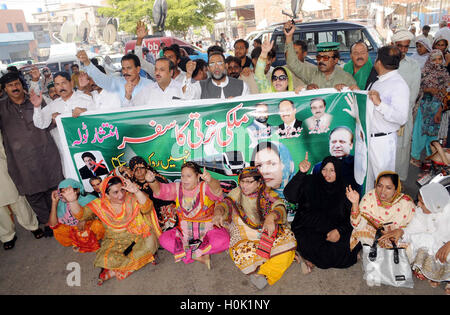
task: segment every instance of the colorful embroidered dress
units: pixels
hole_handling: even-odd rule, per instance
[[[117,278],[121,279],[121,274],[128,275],[129,273],[139,269],[150,262],[154,261],[154,255],[158,248],[158,238],[161,233],[156,213],[151,200],[147,198],[146,204],[140,205],[134,194],[126,192],[126,196],[120,213],[116,213],[106,195],[107,182],[113,177],[107,177],[102,183],[102,199],[96,199],[85,206],[77,215],[77,219],[87,219],[96,215],[102,222],[105,228],[105,235],[97,254],[94,265],[98,267],[115,271]],[[123,252],[132,245],[132,251],[126,256]]]
[[[283,201],[276,192],[264,185],[261,193],[261,186],[255,194],[248,195],[244,195],[239,187],[232,190],[221,204],[224,208],[228,210],[228,217],[231,222],[229,226],[230,238],[230,255],[237,267],[245,274],[251,274],[259,269],[259,273],[265,275],[269,284],[271,285],[278,281],[293,261],[297,244],[294,235],[287,225],[286,209]],[[276,229],[274,235],[270,236],[262,231],[264,219],[267,215],[274,212],[277,214]],[[245,172],[245,168],[241,174]]]
[[[415,206],[412,200],[408,195],[401,193],[401,184],[399,179],[397,191],[393,198],[392,202],[384,202],[379,199],[375,189],[368,192],[362,199],[359,205],[360,212],[357,218],[351,218],[351,223],[354,228],[350,241],[350,246],[351,250],[360,242],[363,244],[372,245],[375,237],[377,227],[387,223],[392,223],[384,227],[392,230],[400,228],[405,228],[414,216]],[[391,241],[385,241],[378,244],[384,248],[392,248]],[[407,247],[406,243],[398,243],[399,247]],[[383,172],[378,177],[377,181],[384,174],[393,172]]]
[[[222,200],[222,195],[218,196],[211,192],[208,185],[202,181],[195,189],[190,191],[183,189],[180,182],[174,183],[160,184],[160,194],[153,197],[165,200],[174,200],[176,204],[176,208],[179,224],[176,228],[165,232],[161,235],[160,240],[161,246],[174,254],[176,263],[182,260],[186,263],[191,263],[196,258],[209,254],[213,254],[227,249],[229,239],[228,232],[224,229],[214,228],[211,221],[214,213],[215,201]]]
[[[104,231],[104,227],[98,219],[89,220],[85,223],[83,231],[78,229],[79,220],[74,217],[72,213],[69,205],[62,200],[59,200],[57,210],[58,224],[51,227],[53,230],[55,239],[63,246],[72,246],[77,252],[96,252],[100,247],[99,240],[103,239]],[[88,194],[86,195],[83,187],[79,182],[72,179],[66,179],[59,184],[58,189],[58,193],[61,194],[61,189],[67,188],[70,186],[75,189],[79,189],[80,195],[78,201],[81,206],[84,206],[96,198],[92,195]]]

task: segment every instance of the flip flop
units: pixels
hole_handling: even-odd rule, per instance
[[[40,238],[44,237],[45,234],[44,231],[40,228],[36,229],[35,231],[31,231],[31,232],[34,236],[36,239],[40,239]]]
[[[10,250],[14,248],[16,240],[17,240],[17,238],[15,235],[14,238],[10,241],[4,243],[3,246],[4,250]]]

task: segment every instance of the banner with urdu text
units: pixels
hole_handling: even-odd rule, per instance
[[[70,177],[82,181],[87,192],[93,190],[89,183],[89,178],[98,175],[104,176],[117,167],[124,165],[134,156],[141,156],[155,169],[170,180],[180,179],[180,166],[187,161],[194,161],[207,170],[216,178],[220,180],[226,192],[237,186],[237,175],[242,168],[251,165],[259,167],[267,184],[281,194],[288,181],[298,170],[298,164],[304,159],[307,151],[312,166],[310,172],[316,171],[324,157],[331,155],[347,160],[357,184],[364,185],[367,161],[365,136],[366,124],[366,93],[337,92],[333,88],[296,93],[290,92],[253,95],[246,97],[224,100],[173,101],[172,105],[161,108],[125,108],[112,112],[90,112],[77,118],[67,117],[58,117],[57,122],[65,153],[65,161],[72,161]]]

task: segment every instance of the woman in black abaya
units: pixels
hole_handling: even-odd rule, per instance
[[[309,273],[315,265],[320,269],[335,268],[348,268],[357,262],[357,254],[360,249],[359,245],[350,252],[350,238],[352,231],[350,220],[351,203],[346,196],[346,189],[343,179],[340,159],[330,156],[324,159],[318,174],[306,175],[311,166],[306,152],[305,160],[300,163],[298,172],[287,185],[284,190],[285,200],[297,204],[298,209],[291,226],[297,240],[297,249],[301,257],[299,257],[303,273]]]

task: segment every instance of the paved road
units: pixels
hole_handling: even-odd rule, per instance
[[[212,270],[207,270],[205,266],[199,263],[187,265],[181,263],[175,264],[172,255],[162,249],[159,253],[160,261],[159,265],[148,265],[121,282],[113,278],[99,287],[95,284],[100,269],[93,267],[95,253],[76,254],[71,248],[62,247],[54,238],[36,240],[31,233],[17,225],[17,234],[18,240],[14,249],[9,251],[0,250],[0,294],[108,294],[195,295],[240,295],[244,294],[255,295],[306,295],[315,294],[364,295],[368,294],[409,295],[417,294],[432,295],[444,295],[443,288],[432,289],[426,282],[415,280],[415,289],[397,288],[387,286],[369,287],[363,279],[362,266],[361,262],[345,270],[332,269],[326,270],[315,269],[310,275],[303,275],[298,264],[292,264],[281,280],[272,286],[260,291],[253,287],[247,276],[243,275],[233,263],[227,252],[212,256]],[[417,175],[417,169],[411,169],[409,178],[405,185],[405,191],[415,197],[417,190],[414,181]],[[70,286],[66,280],[73,280],[73,262],[80,267],[80,285]]]

